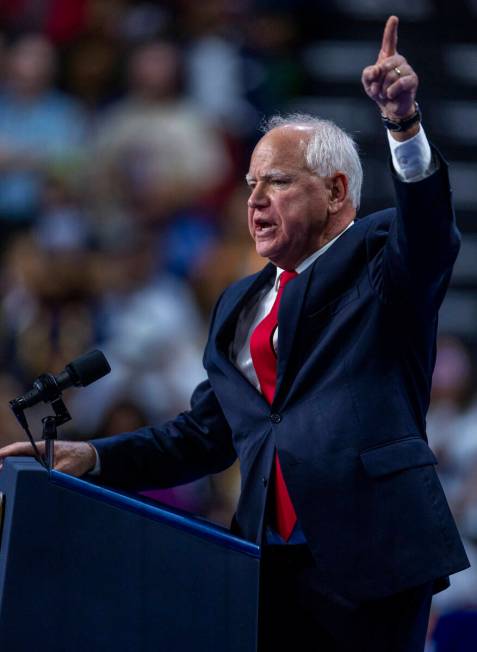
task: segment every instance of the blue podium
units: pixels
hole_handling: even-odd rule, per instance
[[[5,652],[250,652],[257,650],[259,592],[260,548],[206,522],[55,471],[49,474],[32,458],[8,458],[0,475],[0,651]]]

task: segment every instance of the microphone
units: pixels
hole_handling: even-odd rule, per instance
[[[15,414],[42,402],[48,403],[58,398],[63,390],[73,386],[86,386],[108,374],[111,370],[109,363],[103,353],[97,349],[77,358],[70,363],[56,376],[48,373],[40,375],[33,383],[33,388],[21,396],[10,401],[10,406]]]

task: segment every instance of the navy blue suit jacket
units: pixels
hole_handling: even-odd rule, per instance
[[[434,362],[438,310],[447,287],[460,242],[452,208],[446,163],[441,159],[438,171],[419,183],[404,183],[395,178],[397,209],[384,210],[358,220],[336,243],[284,289],[279,315],[277,391],[271,407],[230,361],[229,351],[239,313],[248,300],[275,275],[275,267],[269,263],[260,273],[244,279],[227,288],[215,307],[203,361],[209,378],[198,386],[191,399],[191,409],[165,425],[94,441],[100,456],[103,481],[118,487],[172,486],[227,468],[239,456],[242,481],[241,495],[234,521],[234,531],[255,542],[262,541],[267,492],[274,451],[277,447],[287,487],[318,568],[320,590],[338,599],[356,601],[382,597],[450,574],[466,567],[468,562],[435,470],[436,458],[427,444],[425,421]]]

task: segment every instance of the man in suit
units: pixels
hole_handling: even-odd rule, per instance
[[[378,104],[389,132],[397,206],[356,220],[361,182],[361,168],[353,141],[335,125],[303,115],[274,120],[254,150],[247,179],[251,192],[248,204],[249,228],[259,254],[271,260],[260,273],[237,282],[222,294],[214,310],[204,362],[208,377],[192,394],[191,409],[164,425],[87,443],[57,443],[57,468],[78,475],[92,470],[110,485],[119,487],[172,486],[226,468],[239,456],[243,486],[232,529],[246,538],[263,544],[263,584],[262,649],[382,652],[422,652],[432,593],[445,586],[447,576],[469,565],[435,471],[436,460],[426,441],[425,422],[434,359],[438,309],[444,297],[459,244],[450,197],[446,163],[426,140],[416,103],[417,75],[397,50],[397,17],[387,21],[377,62],[363,71],[364,90]],[[0,457],[28,453],[28,445],[14,445],[0,450]]]

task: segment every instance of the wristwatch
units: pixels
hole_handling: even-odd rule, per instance
[[[417,102],[415,102],[415,112],[409,117],[403,120],[397,121],[391,120],[381,113],[381,119],[384,125],[388,130],[396,132],[402,132],[408,130],[411,126],[417,122],[421,121],[422,114],[421,113],[420,108]]]

